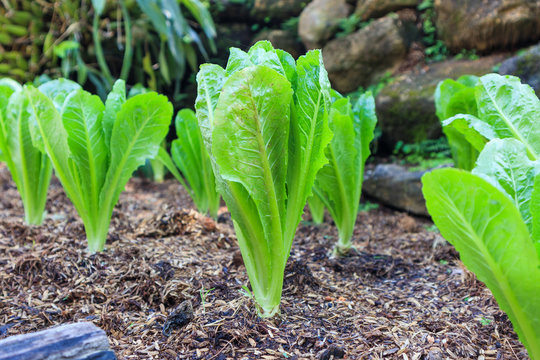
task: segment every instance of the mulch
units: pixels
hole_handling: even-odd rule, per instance
[[[48,215],[42,226],[26,226],[21,220],[23,212],[18,195],[5,167],[0,167],[0,338],[33,331],[68,322],[90,321],[105,330],[119,359],[387,359],[528,359],[506,315],[500,311],[489,290],[462,266],[454,249],[430,228],[431,222],[381,207],[359,215],[353,241],[357,249],[347,257],[335,259],[329,255],[338,233],[328,217],[323,225],[313,226],[308,213],[298,230],[286,271],[280,316],[270,320],[260,319],[245,288],[249,285],[228,213],[222,213],[217,222],[196,212],[185,192],[173,179],[158,185],[136,177],[130,181],[113,214],[106,251],[92,256],[87,253],[83,225],[55,179],[51,185],[47,207]]]

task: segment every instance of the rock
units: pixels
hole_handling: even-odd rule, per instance
[[[363,20],[380,17],[392,12],[406,8],[411,7],[415,7],[421,2],[418,0],[359,0],[356,7],[355,14]]]
[[[413,70],[399,76],[381,90],[376,98],[376,106],[378,121],[382,131],[380,142],[381,147],[388,151],[392,151],[399,140],[405,143],[418,142],[430,138],[436,138],[442,135],[440,123],[435,114],[435,107],[433,97],[437,84],[441,81],[448,78],[456,78],[466,74],[481,75],[491,72],[494,66],[504,60],[503,55],[497,55],[474,60],[449,60],[433,64],[428,67],[417,67]]]
[[[217,50],[216,54],[211,54],[210,61],[209,62],[217,64],[221,66],[225,66],[228,60],[230,47],[236,47],[244,50],[248,50],[254,35],[251,31],[250,26],[246,23],[233,23],[219,24],[216,25],[217,34],[219,34],[216,39],[216,44]]]
[[[409,172],[406,167],[394,164],[381,164],[376,166],[374,170],[370,170],[366,171],[365,177],[362,190],[364,194],[381,202],[390,207],[397,209],[406,211],[416,215],[429,216],[425,205],[425,201],[421,189],[422,189],[421,178],[425,171]]]
[[[521,44],[532,43],[540,40],[540,1],[528,0],[435,0],[434,8],[437,15],[436,24],[440,36],[450,50],[456,53],[462,49],[475,49],[482,53],[494,49],[507,49]]]
[[[298,31],[299,35],[307,49],[311,49],[320,48],[334,35],[337,30],[340,19],[346,18],[350,12],[350,7],[345,0],[314,0],[306,6],[300,15]]]
[[[266,22],[278,22],[293,17],[298,16],[310,0],[255,0],[251,13],[254,18],[258,20],[262,20]]]
[[[254,38],[252,42],[253,44],[261,40],[266,40],[270,41],[275,48],[281,49],[286,51],[292,55],[295,59],[304,54],[305,53],[305,49],[302,43],[298,40],[296,35],[288,31],[284,30],[274,29],[276,30],[266,30],[261,32]]]
[[[540,97],[540,44],[539,44],[526,50],[525,52],[504,61],[499,68],[499,73],[505,75],[512,75],[517,76],[521,79],[523,83],[526,83],[532,87],[535,91],[537,96]]]
[[[330,41],[323,49],[323,58],[331,83],[336,90],[344,93],[354,91],[360,86],[367,86],[383,77],[387,72],[396,70],[401,62],[406,56],[410,44],[417,35],[417,30],[412,23],[402,21],[394,16],[387,16],[373,22],[364,28],[350,35]]]
[[[214,20],[216,24],[227,22],[241,22],[246,20],[249,16],[251,10],[248,2],[240,2],[233,0],[211,0],[209,4],[209,9]]]

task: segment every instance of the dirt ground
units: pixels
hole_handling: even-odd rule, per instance
[[[248,283],[228,213],[221,214],[218,223],[197,213],[187,195],[174,180],[157,185],[141,179],[131,179],[114,212],[105,253],[91,256],[87,254],[83,226],[57,181],[53,180],[47,206],[48,215],[42,227],[25,226],[22,221],[23,212],[19,197],[6,169],[0,165],[0,338],[41,329],[67,322],[90,321],[105,330],[119,359],[417,359],[528,359],[508,320],[484,285],[462,266],[455,251],[432,229],[429,221],[384,208],[359,213],[354,239],[357,251],[345,258],[335,259],[328,255],[338,235],[328,216],[324,225],[316,226],[306,220],[299,227],[287,268],[280,316],[271,320],[258,319],[251,299],[241,288]]]

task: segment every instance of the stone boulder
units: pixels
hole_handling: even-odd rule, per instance
[[[240,48],[243,50],[248,50],[254,35],[251,30],[250,25],[244,22],[240,22],[238,23],[235,22],[231,23],[227,23],[223,24],[217,23],[216,28],[217,33],[219,34],[216,39],[216,44],[217,50],[215,54],[210,54],[209,62],[217,64],[221,66],[225,66],[228,60],[230,47],[235,47]]]
[[[422,192],[421,178],[425,173],[425,171],[410,172],[406,167],[394,164],[379,164],[372,170],[367,170],[365,176],[362,190],[363,194],[376,200],[381,202],[385,205],[396,209],[403,210],[416,215],[429,216],[425,205],[425,201]]]
[[[499,68],[499,73],[505,75],[512,75],[517,76],[521,79],[523,83],[526,83],[532,87],[535,91],[537,96],[540,97],[540,44],[539,44],[528,49],[524,52],[518,55],[504,61]]]
[[[271,22],[281,22],[292,17],[298,16],[309,2],[309,0],[255,0],[251,12],[251,16],[260,21]]]
[[[350,12],[350,7],[345,0],[314,0],[305,7],[301,14],[299,19],[298,32],[301,39],[307,49],[321,48],[336,32],[340,20],[347,17]]]
[[[355,13],[360,19],[365,20],[380,17],[385,15],[391,12],[397,11],[405,8],[416,7],[420,2],[420,0],[358,0],[356,8]]]
[[[414,24],[405,22],[394,16],[387,16],[373,22],[364,28],[354,33],[344,37],[335,39],[327,43],[323,50],[323,57],[325,66],[328,72],[329,77],[334,89],[344,93],[357,90],[359,86],[366,86],[379,80],[388,72],[394,72],[406,56],[410,44],[418,34]]]
[[[540,40],[540,0],[435,0],[434,7],[437,15],[436,24],[440,36],[450,50],[454,52],[458,52],[463,49],[475,49],[481,52],[487,52],[494,49],[504,49],[514,47],[521,44],[532,43]]]
[[[505,59],[502,55],[497,55],[474,60],[449,60],[433,64],[428,67],[418,67],[411,71],[397,77],[380,91],[376,98],[376,106],[378,121],[382,131],[380,144],[384,150],[392,151],[399,140],[408,143],[418,142],[428,138],[436,138],[442,135],[440,123],[435,114],[435,107],[433,95],[438,83],[447,78],[457,78],[465,74],[480,75],[492,72],[493,67]]]
[[[284,50],[291,54],[295,59],[304,54],[305,50],[303,44],[298,40],[296,35],[288,31],[284,30],[274,29],[276,30],[265,30],[260,33],[253,39],[252,44],[256,43],[258,41],[262,40],[266,40],[270,41],[275,48]]]
[[[209,10],[215,23],[217,24],[227,22],[238,22],[245,21],[249,17],[251,9],[249,4],[246,2],[238,2],[234,0],[211,0],[209,3]]]

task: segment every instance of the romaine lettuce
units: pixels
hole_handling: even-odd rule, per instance
[[[47,192],[51,177],[52,167],[48,157],[33,146],[28,123],[30,116],[27,109],[28,102],[19,84],[10,79],[1,79],[0,84],[0,151],[20,194],[23,204],[25,216],[25,222],[29,224],[41,224],[44,217]]]
[[[369,145],[374,136],[374,131],[377,120],[375,113],[375,102],[370,92],[361,95],[353,106],[348,99],[334,92],[335,101],[331,105],[329,120],[330,127],[334,134],[332,141],[326,149],[325,154],[329,161],[318,173],[313,191],[321,200],[329,211],[338,229],[339,238],[333,252],[338,255],[346,254],[352,246],[351,240],[356,221],[359,205],[363,180],[365,162],[370,153]]]
[[[460,253],[463,263],[473,271],[491,290],[501,309],[507,313],[520,339],[528,350],[531,359],[540,359],[540,156],[540,102],[530,87],[521,84],[518,78],[492,74],[481,77],[475,89],[477,115],[459,114],[446,121],[460,125],[456,127],[480,153],[472,173],[454,169],[439,169],[423,176],[423,191],[428,210],[444,238],[453,244]],[[490,141],[485,145],[478,139],[482,137]]]
[[[65,191],[77,210],[84,224],[90,252],[103,251],[113,210],[124,187],[136,168],[157,154],[159,145],[167,133],[172,114],[172,106],[164,96],[151,93],[141,95],[125,100],[125,86],[123,81],[117,81],[104,106],[98,97],[80,89],[69,91],[61,91],[63,79],[45,83],[38,90],[32,86],[26,86],[24,92],[27,98],[31,115],[30,128],[34,145],[47,154],[51,160],[56,174],[63,186]]]
[[[175,124],[177,137],[171,144],[171,152],[172,158],[166,153],[164,149],[160,149],[158,158],[184,187],[201,213],[209,213],[213,218],[217,218],[217,214],[220,203],[220,196],[216,188],[215,178],[211,161],[205,145],[204,144],[195,113],[189,109],[183,109],[178,112],[175,120]],[[176,168],[175,164],[181,172],[181,175]]]
[[[320,51],[310,51],[296,62],[289,54],[281,50],[274,50],[269,42],[263,41],[256,44],[246,53],[238,49],[232,49],[226,69],[213,65],[202,65],[197,77],[198,89],[196,112],[204,142],[211,155],[217,185],[231,213],[240,247],[259,312],[264,317],[273,316],[279,309],[285,265],[289,256],[294,235],[313,185],[316,173],[326,162],[324,151],[332,136],[328,123],[329,92],[330,86]]]

